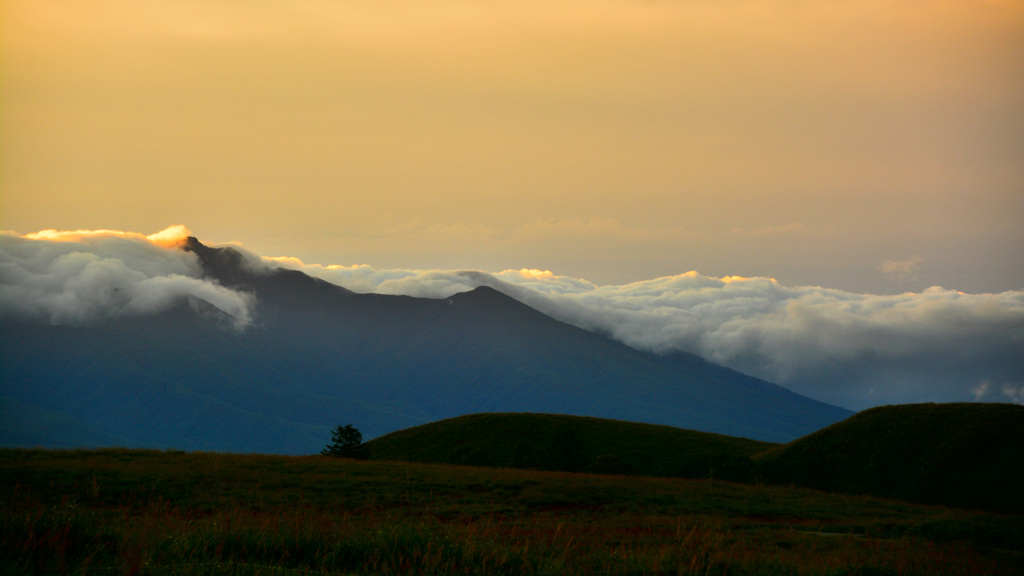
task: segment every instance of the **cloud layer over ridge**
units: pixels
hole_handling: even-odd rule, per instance
[[[693,352],[717,363],[772,381],[814,398],[855,409],[884,404],[937,401],[975,401],[1024,402],[1024,290],[995,294],[967,294],[934,286],[922,292],[893,295],[861,294],[812,286],[785,286],[770,278],[709,277],[693,272],[621,285],[598,286],[586,281],[537,270],[509,270],[494,274],[476,271],[376,270],[368,266],[317,266],[286,258],[267,261],[274,265],[295,268],[355,291],[442,298],[483,285],[497,289],[552,317],[614,338],[636,348],[661,353],[676,351]]]
[[[251,320],[251,297],[202,278],[202,272],[195,255],[176,248],[190,233],[182,226],[174,226],[150,236],[110,230],[61,232],[49,230],[23,236],[10,232],[0,232],[0,318],[16,318],[40,320],[56,325],[83,325],[124,316],[133,316],[159,313],[184,300],[209,304],[230,317],[236,328],[245,327]]]
[[[990,294],[970,294],[934,287],[920,292],[895,295],[862,294],[811,286],[785,286],[770,278],[710,277],[693,272],[620,285],[601,285],[540,270],[508,270],[497,273],[468,270],[378,270],[366,265],[346,266],[307,265],[293,258],[262,258],[236,245],[247,257],[247,264],[297,269],[354,291],[442,298],[480,286],[491,286],[556,319],[612,337],[638,349],[662,353],[684,351],[779,384],[802,394],[853,409],[891,403],[965,401],[1024,402],[1024,290]],[[251,295],[228,289],[204,277],[195,255],[178,247],[189,232],[183,227],[173,227],[151,236],[115,231],[40,232],[23,236],[0,231],[0,319],[25,318],[54,324],[83,325],[126,316],[158,313],[183,300],[204,303],[223,312],[238,329],[251,322],[254,306]]]

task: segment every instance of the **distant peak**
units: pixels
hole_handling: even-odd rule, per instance
[[[226,286],[236,285],[245,282],[251,275],[244,269],[243,262],[244,257],[242,253],[230,247],[210,247],[203,244],[194,236],[188,236],[182,245],[183,250],[196,254],[205,274],[219,281]]]
[[[465,293],[474,293],[480,295],[490,295],[494,296],[498,295],[505,296],[502,292],[490,286],[482,285]]]
[[[242,254],[236,250],[230,247],[211,247],[201,243],[195,236],[188,236],[182,245],[183,250],[192,252],[196,254],[204,264],[214,264],[209,260],[222,260],[226,258],[230,259],[234,263],[241,262]]]
[[[194,236],[188,236],[181,245],[184,250],[188,251],[197,252],[195,251],[209,248],[204,245]]]
[[[288,292],[305,295],[300,298],[309,298],[308,288],[314,287],[322,291],[326,290],[333,295],[354,293],[345,288],[311,276],[301,271],[270,266],[230,246],[212,247],[204,245],[195,237],[189,236],[182,245],[183,249],[196,254],[205,275],[214,279],[224,286],[252,290],[270,289],[281,293]]]
[[[504,300],[505,299],[514,300],[491,286],[480,286],[468,291],[458,293],[449,298],[452,300],[458,300],[463,302]]]
[[[480,286],[471,290],[455,294],[446,300],[451,305],[479,308],[500,309],[524,309],[534,311],[531,307],[491,286]]]

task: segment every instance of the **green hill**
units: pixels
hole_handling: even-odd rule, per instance
[[[918,502],[1019,512],[1024,510],[1024,420],[1024,405],[952,403],[887,406],[870,409],[790,443],[767,451],[755,458],[757,475],[768,482],[797,485],[839,492],[874,495]]]
[[[489,413],[456,417],[391,433],[368,442],[370,459],[460,464],[537,469],[637,474],[651,476],[708,477],[742,479],[749,477],[752,455],[777,445],[765,442],[663,426],[588,417],[527,413]]]

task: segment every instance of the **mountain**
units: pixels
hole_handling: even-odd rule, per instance
[[[756,457],[756,473],[765,481],[856,494],[867,494],[924,503],[1024,512],[1024,405],[951,403],[886,406],[869,409],[793,442],[767,451]]]
[[[24,445],[25,432],[61,424],[39,441],[51,445],[106,444],[240,452],[315,453],[329,440],[331,427],[351,422],[369,438],[424,423],[477,412],[546,412],[653,423],[775,442],[791,440],[850,416],[849,411],[822,403],[688,355],[656,356],[555,320],[495,290],[483,287],[442,300],[356,293],[295,271],[248,265],[236,249],[207,247],[191,237],[183,248],[197,254],[206,275],[224,285],[254,295],[256,302],[253,324],[239,332],[214,308],[186,301],[159,315],[120,318],[98,326],[59,326],[6,322],[0,328],[0,394],[4,406],[23,407],[18,423],[0,423],[0,444]]]
[[[649,476],[701,477],[749,479],[753,456],[777,445],[764,442],[666,426],[588,417],[545,414],[501,413],[461,416],[390,433],[366,443],[370,459],[494,466],[608,473],[624,473]]]

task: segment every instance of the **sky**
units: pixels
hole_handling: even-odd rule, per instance
[[[179,224],[207,244],[232,243],[265,265],[296,267],[357,290],[439,297],[478,285],[492,285],[555,317],[652,351],[690,351],[826,401],[857,409],[886,402],[1023,399],[1024,334],[1024,0],[722,0],[429,0],[90,0],[0,0],[0,231],[0,314],[31,314],[55,323],[80,323],[110,315],[147,313],[181,297],[204,300],[226,312],[241,330],[251,322],[252,303],[201,278],[195,266],[155,234]],[[44,230],[128,231],[39,234]]]
[[[2,0],[0,12],[0,228],[24,234],[46,229],[160,230],[182,222],[204,241],[239,243],[263,255],[288,256],[318,264],[368,264],[378,269],[540,269],[602,285],[618,285],[695,271],[710,276],[771,277],[782,283],[878,294],[917,293],[935,285],[972,294],[1024,289],[1024,2],[1007,0],[829,0],[526,0],[517,2],[364,0]]]

